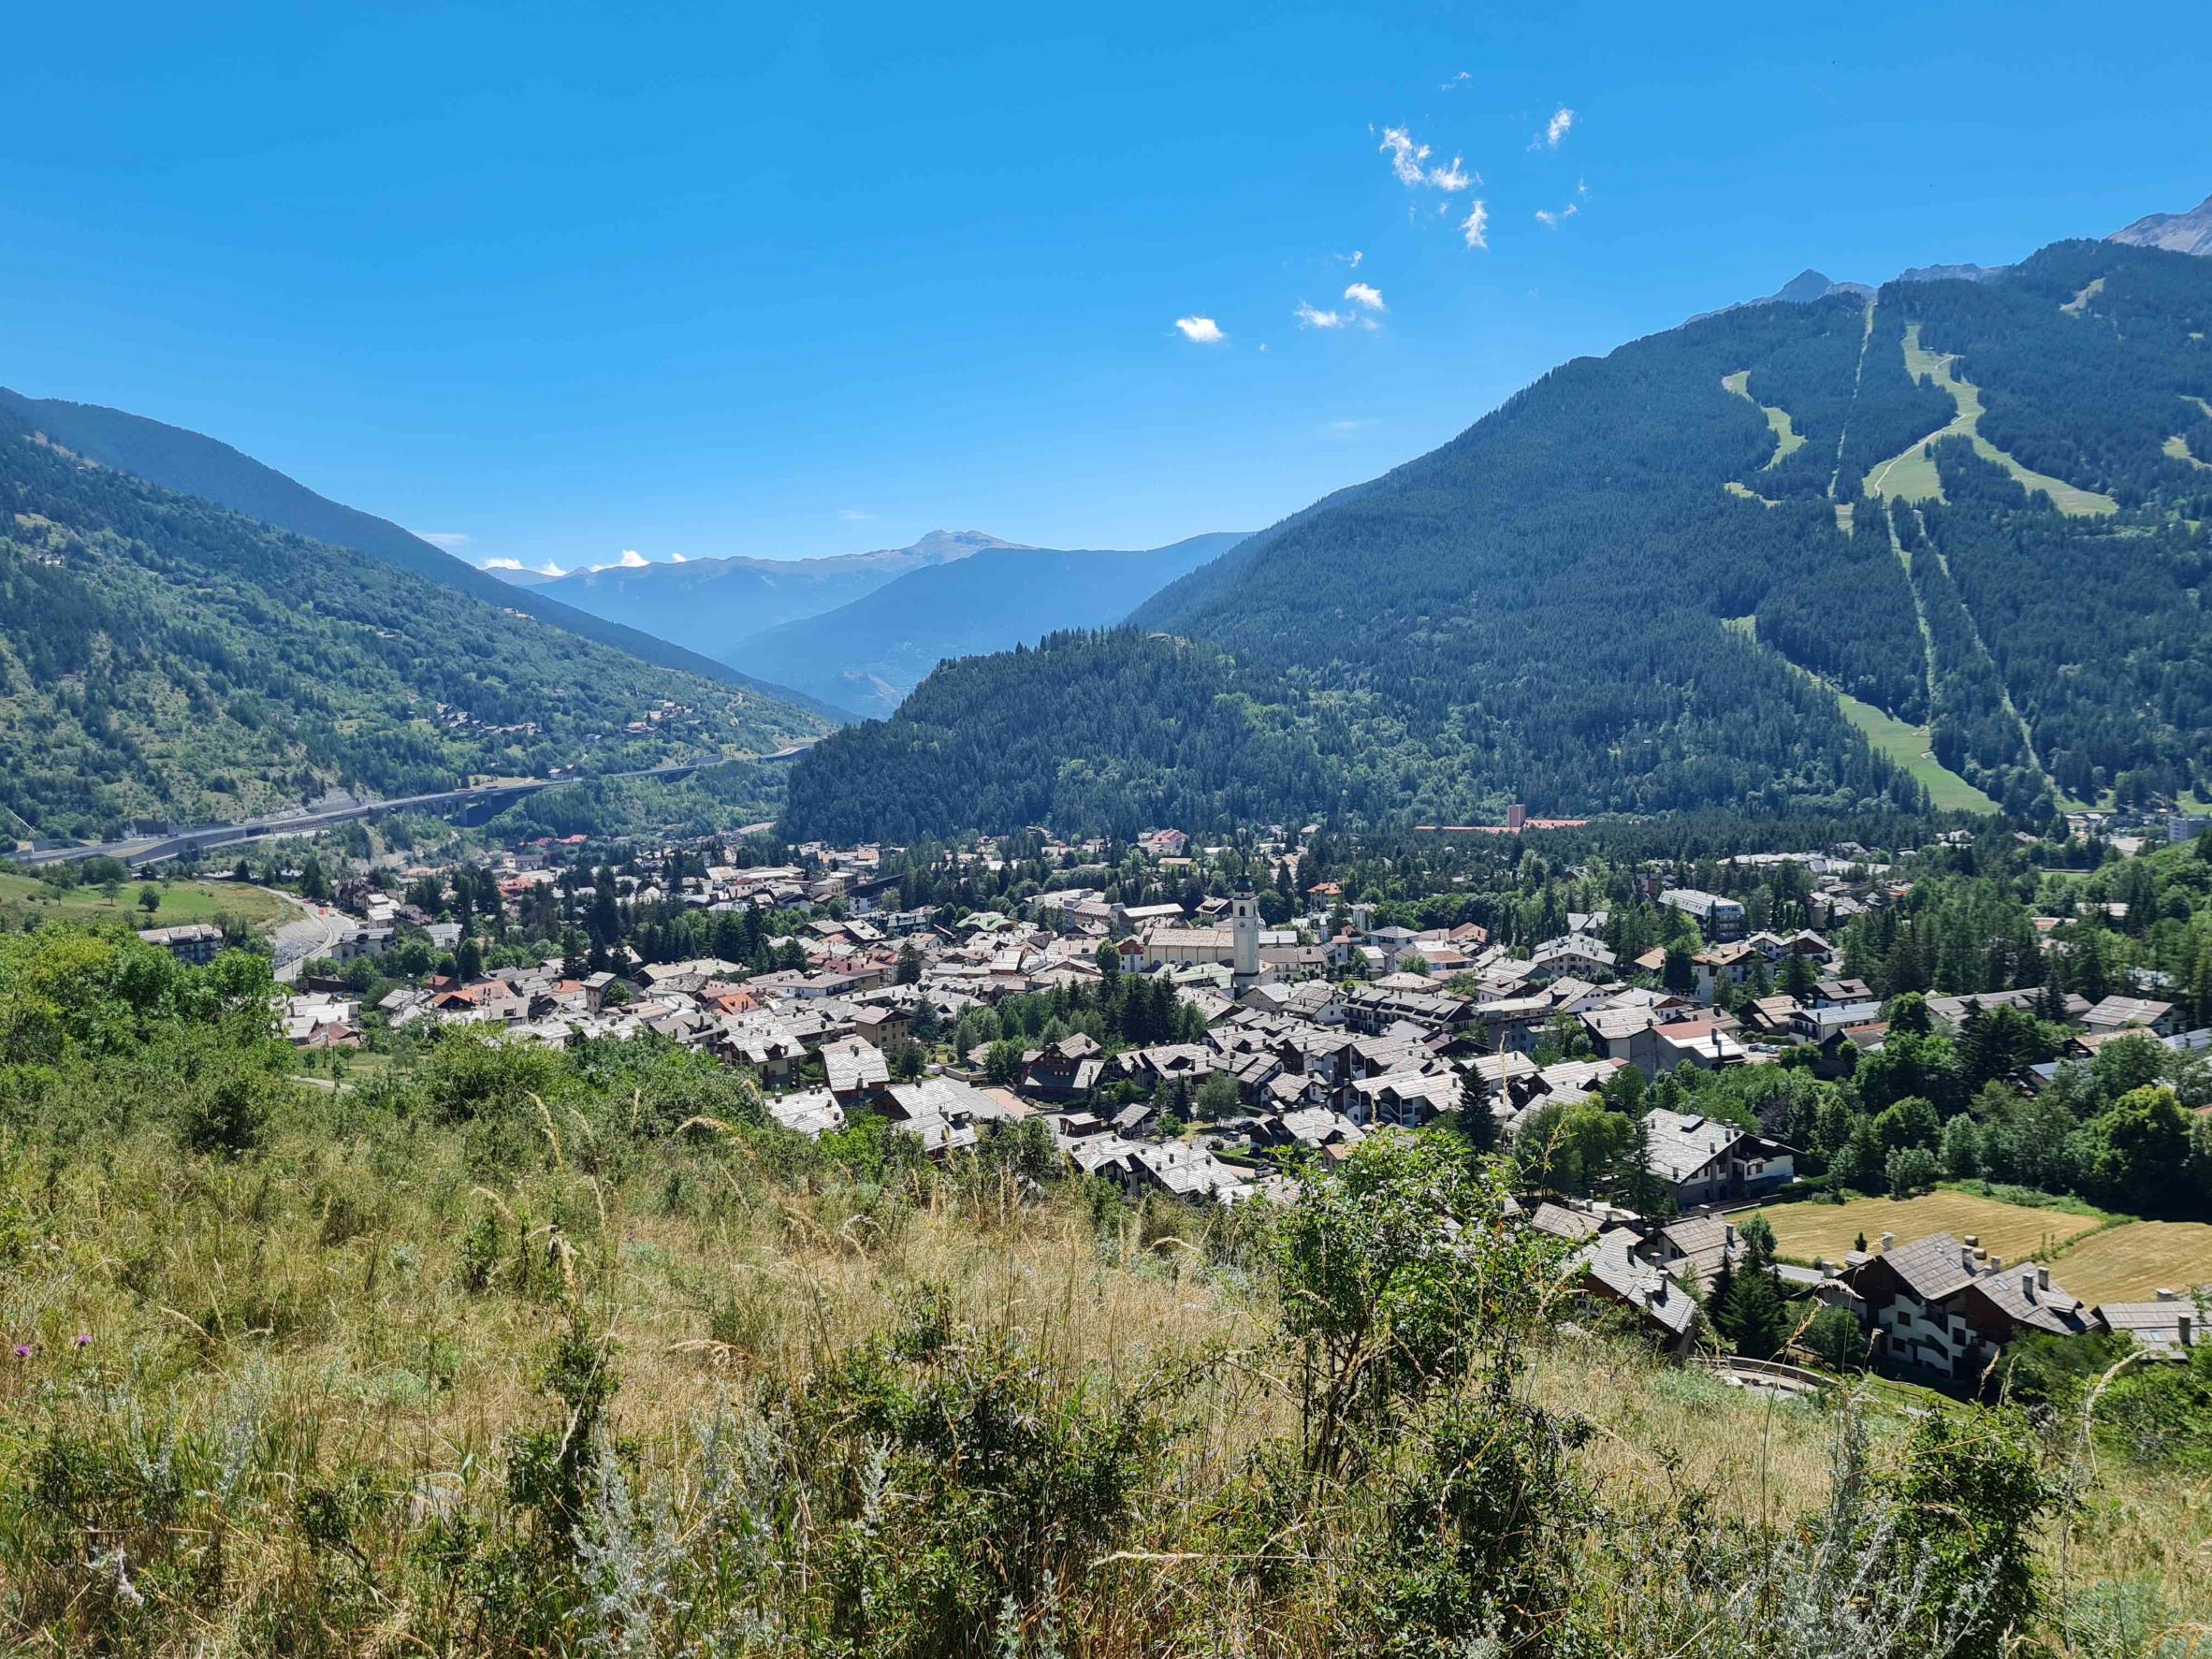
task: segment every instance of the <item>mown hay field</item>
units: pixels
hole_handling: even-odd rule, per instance
[[[1900,1244],[1941,1231],[1962,1239],[1972,1234],[1984,1248],[2009,1260],[2029,1257],[2050,1259],[2070,1242],[2104,1225],[2100,1216],[2016,1205],[1970,1193],[1941,1190],[1903,1201],[1862,1197],[1839,1205],[1808,1201],[1759,1210],[1774,1230],[1781,1258],[1806,1264],[1817,1259],[1839,1262],[1863,1234],[1869,1248],[1876,1248],[1885,1230]]]
[[[2054,1275],[2074,1294],[2092,1302],[2149,1301],[2160,1288],[2185,1294],[2196,1287],[2212,1286],[2212,1225],[2195,1222],[2136,1221],[2097,1232],[2058,1256],[2053,1262]]]

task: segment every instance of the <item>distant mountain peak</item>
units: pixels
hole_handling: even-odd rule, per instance
[[[896,550],[901,553],[924,555],[980,551],[989,549],[1024,549],[1027,545],[1011,542],[979,531],[970,530],[953,531],[934,530],[927,532],[908,547]]]
[[[1833,296],[1870,297],[1874,290],[1864,284],[1833,281],[1825,273],[1813,268],[1807,268],[1773,293],[1706,313],[1698,313],[1686,320],[1694,324],[1747,306],[1759,306],[1782,303],[1805,305]]]
[[[2107,240],[2132,245],[2157,248],[2193,255],[2212,255],[2212,195],[2194,209],[2183,213],[2155,213],[2147,215],[2107,237]]]
[[[1825,298],[1841,286],[1823,272],[1813,268],[1807,268],[1769,297],[1772,301],[1805,304]],[[1849,284],[1853,289],[1860,285]]]

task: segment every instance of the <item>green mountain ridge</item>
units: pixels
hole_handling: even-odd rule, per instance
[[[890,720],[833,735],[793,775],[789,820],[795,833],[908,837],[1037,821],[1067,828],[1126,828],[1130,814],[1195,824],[1237,810],[1290,822],[1331,813],[1385,822],[1479,822],[1514,799],[1559,816],[1738,804],[1768,812],[1918,802],[1921,786],[1870,749],[1820,680],[1928,732],[1933,758],[2017,813],[2046,813],[2062,798],[2149,798],[2212,790],[2212,636],[2200,596],[2211,560],[2212,473],[2187,458],[2212,455],[2211,262],[2118,242],[2059,242],[2002,271],[1729,310],[1554,370],[1438,450],[1311,506],[1154,595],[1123,636],[1069,638],[938,670]],[[1187,755],[1140,709],[1147,699],[1188,722]],[[1083,689],[1038,719],[1061,669]],[[1767,409],[1783,413],[1802,444],[1783,454]]]
[[[65,450],[14,408],[0,405],[0,822],[10,835],[52,839],[110,837],[137,818],[221,822],[313,797],[333,787],[388,796],[452,787],[488,777],[612,772],[670,760],[764,753],[824,729],[819,718],[739,685],[651,663],[502,604],[488,604],[363,552],[316,542]]]
[[[475,567],[391,522],[321,496],[285,474],[211,437],[119,410],[59,400],[32,399],[0,386],[0,408],[78,456],[178,492],[200,498],[282,530],[358,552],[486,603],[514,609],[654,663],[778,696],[782,690],[756,680],[719,659],[564,602],[560,598]]]

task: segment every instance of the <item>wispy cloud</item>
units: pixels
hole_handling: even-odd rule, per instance
[[[1578,120],[1576,112],[1571,109],[1561,107],[1550,119],[1543,133],[1529,145],[1532,150],[1541,147],[1558,149]]]
[[[1322,435],[1341,440],[1353,438],[1377,425],[1374,418],[1336,419],[1323,423],[1319,429]]]
[[[1455,155],[1448,167],[1435,167],[1429,170],[1428,183],[1448,194],[1463,191],[1481,182],[1479,175],[1469,172],[1463,167],[1462,156]]]
[[[1457,72],[1438,88],[1443,92],[1450,92],[1462,89],[1471,82],[1473,78],[1470,72],[1463,70]]]
[[[1377,149],[1390,155],[1393,175],[1409,189],[1425,185],[1450,193],[1466,189],[1481,182],[1479,176],[1466,170],[1460,156],[1455,155],[1448,166],[1427,167],[1433,147],[1417,141],[1406,127],[1385,127]]]
[[[1175,319],[1173,327],[1188,341],[1202,344],[1218,344],[1226,341],[1227,337],[1215,319],[1206,316],[1189,315]]]
[[[1579,205],[1571,202],[1559,211],[1537,210],[1534,216],[1549,228],[1555,229],[1565,221],[1577,215],[1579,211]]]
[[[1357,327],[1372,331],[1378,326],[1373,317],[1360,314],[1350,311],[1323,310],[1302,300],[1293,313],[1300,327],[1327,330]]]
[[[837,516],[843,522],[862,522],[873,520],[877,515],[868,512],[849,508],[838,509]]]
[[[502,557],[487,560],[479,568],[488,571],[521,572],[533,570],[517,558]],[[534,568],[534,574],[556,578],[566,575],[568,572],[549,559],[544,565]]]
[[[1332,256],[1354,270],[1359,268],[1364,257],[1363,250],[1355,249],[1347,255],[1338,255]]]
[[[497,571],[519,571],[526,568],[519,560],[512,558],[493,558],[485,560],[480,568]]]
[[[1489,215],[1486,203],[1478,198],[1473,201],[1470,211],[1461,226],[1465,244],[1468,248],[1488,249],[1487,229]]]
[[[468,533],[450,531],[426,531],[417,533],[420,539],[449,551],[457,551],[471,545],[472,538]]]
[[[1432,152],[1430,146],[1419,144],[1404,127],[1390,127],[1384,130],[1378,149],[1390,154],[1393,172],[1400,182],[1409,187],[1420,185],[1424,176],[1423,165]]]
[[[1355,282],[1345,289],[1343,298],[1369,311],[1379,313],[1387,310],[1383,298],[1378,289],[1368,284]]]

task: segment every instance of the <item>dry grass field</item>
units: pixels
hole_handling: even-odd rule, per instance
[[[1901,1244],[1943,1230],[1958,1237],[1974,1234],[1984,1248],[2009,1260],[2031,1256],[2049,1259],[2069,1242],[2103,1225],[2097,1216],[2026,1207],[1962,1192],[1938,1191],[1902,1201],[1885,1198],[1860,1198],[1840,1205],[1805,1201],[1758,1211],[1774,1230],[1779,1254],[1785,1259],[1810,1264],[1815,1258],[1839,1261],[1862,1233],[1871,1248],[1887,1230]]]
[[[2212,1286],[2212,1224],[2141,1221],[2101,1231],[2059,1255],[2053,1261],[2053,1273],[2068,1290],[2090,1302],[2148,1301],[2161,1287],[2184,1294],[2194,1287]]]

